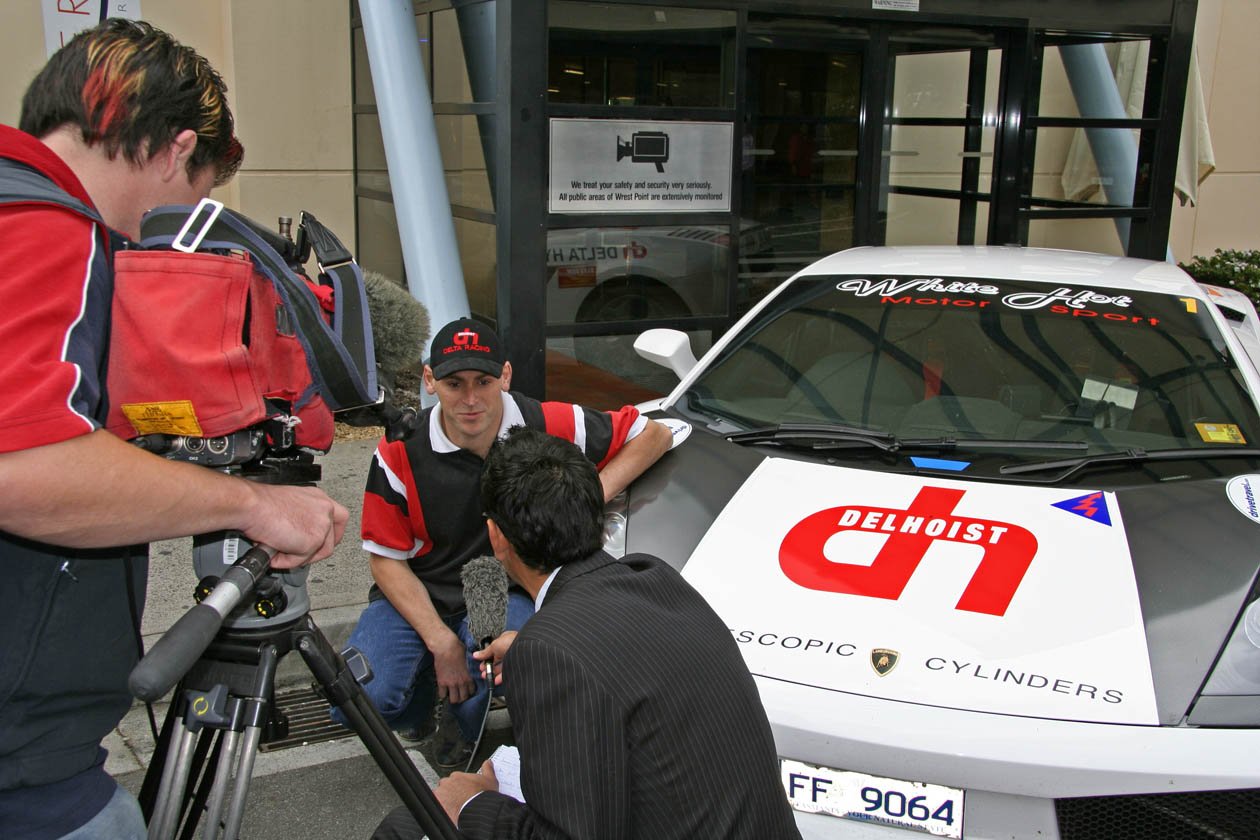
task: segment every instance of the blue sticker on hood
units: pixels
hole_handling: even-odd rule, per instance
[[[1088,519],[1108,526],[1112,524],[1104,494],[1100,491],[1052,504],[1053,506]]]
[[[920,468],[927,468],[941,470],[956,471],[960,471],[964,470],[970,466],[970,462],[966,462],[944,459],[915,456],[911,456],[910,460],[915,467]]]

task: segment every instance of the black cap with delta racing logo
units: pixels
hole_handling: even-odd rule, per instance
[[[475,370],[484,372],[496,377],[501,375],[505,360],[503,349],[499,337],[488,325],[471,318],[462,318],[447,324],[436,333],[431,345],[429,364],[435,379],[440,379],[463,370]]]

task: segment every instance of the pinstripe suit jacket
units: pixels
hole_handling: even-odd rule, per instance
[[[770,728],[751,676],[725,623],[672,567],[647,555],[633,555],[619,562],[601,552],[588,560],[563,567],[552,583],[540,611],[524,625],[505,658],[504,681],[521,760],[521,782],[527,805],[496,793],[483,793],[467,803],[458,827],[470,838],[569,838],[587,840],[698,838],[800,838],[781,785]]]

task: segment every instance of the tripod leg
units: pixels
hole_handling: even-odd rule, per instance
[[[192,840],[199,820],[204,811],[208,794],[213,786],[214,778],[213,771],[208,771],[211,761],[215,761],[221,752],[222,738],[220,733],[216,734],[205,728],[198,728],[190,722],[189,726],[197,733],[188,783],[179,817],[180,829],[177,835],[178,840]]]
[[[458,840],[461,836],[378,711],[364,693],[339,654],[335,652],[308,614],[300,619],[295,628],[295,645],[323,690],[326,697],[341,710],[405,805],[431,840]]]
[[[258,647],[258,660],[251,696],[243,700],[242,707],[243,738],[239,746],[234,787],[224,824],[224,840],[237,840],[242,821],[254,764],[274,689],[274,680],[279,654],[275,644],[268,643]]]
[[[188,821],[189,815],[200,815],[205,802],[205,794],[214,778],[212,774],[203,774],[210,745],[215,740],[208,736],[199,719],[188,717],[189,697],[181,682],[170,704],[155,749],[154,758],[145,776],[139,798],[148,825],[150,837],[190,839],[197,818]],[[181,784],[176,777],[182,772],[184,780]]]
[[[181,721],[176,724],[168,750],[157,797],[157,807],[149,825],[148,840],[168,840],[174,836],[182,809],[185,790],[191,767],[193,744],[196,734]]]
[[[248,789],[252,776],[253,768],[261,736],[261,728],[257,726],[247,726],[241,746],[234,787],[230,805],[224,826],[224,840],[237,840],[243,818]]]
[[[233,761],[236,757],[240,741],[240,733],[236,731],[228,731],[225,735],[214,773],[215,781],[209,801],[205,825],[205,840],[216,840],[222,827],[220,823],[227,787],[227,781],[230,775]]]
[[[179,718],[177,703],[171,703],[168,707],[154,749],[153,758],[146,772],[138,798],[147,824],[152,821],[156,810],[156,798],[161,779],[169,763],[165,759],[169,752],[173,729]]]

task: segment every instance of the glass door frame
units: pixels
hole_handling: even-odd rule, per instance
[[[734,101],[728,109],[637,109],[634,116],[661,119],[732,119],[738,133],[745,119],[749,52],[758,48],[757,35],[769,33],[785,43],[798,43],[820,49],[861,50],[863,63],[858,128],[858,157],[854,176],[853,245],[882,245],[887,239],[887,219],[883,212],[887,171],[884,149],[893,123],[889,116],[892,44],[918,29],[946,28],[979,34],[1002,50],[986,237],[979,231],[978,203],[987,197],[974,168],[965,167],[957,197],[962,201],[957,240],[1026,245],[1030,218],[1094,215],[1097,209],[1046,206],[1033,200],[1031,185],[1042,55],[1047,41],[1081,28],[1093,33],[1112,31],[1150,37],[1151,51],[1164,65],[1149,76],[1150,106],[1143,115],[1139,164],[1143,169],[1142,213],[1134,215],[1128,255],[1163,259],[1167,245],[1177,147],[1175,132],[1149,130],[1147,126],[1180,124],[1196,9],[1195,0],[1166,0],[1167,8],[1126,0],[1104,10],[1082,5],[1079,19],[1047,14],[1040,0],[1017,0],[992,19],[965,13],[952,21],[942,14],[924,15],[918,22],[870,11],[838,17],[838,9],[818,1],[767,5],[753,0],[722,5],[736,12]],[[499,110],[506,128],[498,138],[500,160],[509,164],[515,211],[500,215],[501,225],[513,218],[534,218],[544,202],[547,146],[546,117],[572,115],[619,117],[622,109],[563,106],[537,102],[546,87],[546,0],[519,0],[517,4],[499,4],[499,13],[518,4],[510,16],[514,35],[529,30],[531,38],[509,39],[513,57],[509,91]],[[536,287],[509,271],[503,240],[510,240],[512,253],[528,263],[544,252],[545,228],[557,226],[553,217],[542,226],[511,224],[500,242],[500,314],[513,338],[528,335],[530,355],[542,357],[534,339],[553,334],[581,335],[590,331],[577,325],[549,329]],[[686,329],[723,331],[736,321],[740,237],[732,236],[726,311],[673,324]],[[732,160],[731,185],[733,202],[730,213],[702,214],[687,220],[697,224],[728,224],[736,231],[748,211],[737,153]],[[673,223],[678,217],[636,215],[606,222],[644,225]],[[964,151],[974,151],[976,126],[967,124]],[[563,227],[583,224],[575,218],[557,225]],[[624,324],[628,329],[660,324]],[[520,66],[531,66],[533,74],[520,73]],[[530,154],[520,155],[522,137]],[[516,116],[533,114],[534,122]]]
[[[1002,199],[1014,207],[1001,221],[1012,242],[1028,244],[1030,220],[1128,218],[1130,231],[1124,247],[1126,256],[1157,260],[1167,259],[1174,182],[1180,143],[1180,130],[1166,130],[1166,126],[1182,126],[1195,15],[1194,5],[1177,4],[1170,29],[1145,32],[1136,27],[1124,34],[1088,35],[1028,30],[1020,49],[1026,58],[1011,72],[1009,108],[1017,115],[1008,131],[1012,165],[1006,176],[1014,187]],[[1147,67],[1145,100],[1140,118],[1059,117],[1039,115],[1042,74],[1047,48],[1073,44],[1102,44],[1127,40],[1127,36],[1149,39],[1150,51]],[[1134,194],[1130,205],[1096,204],[1043,198],[1034,193],[1033,168],[1038,128],[1127,129],[1139,132]],[[1018,109],[1025,109],[1021,119]]]
[[[890,194],[909,195],[930,198],[955,199],[959,202],[956,245],[983,244],[988,241],[988,230],[981,232],[981,242],[975,241],[979,202],[988,202],[993,216],[993,183],[997,178],[997,167],[993,166],[989,185],[980,184],[982,139],[986,119],[985,110],[989,52],[999,50],[1003,61],[998,76],[997,100],[1002,101],[1002,84],[1007,68],[1007,31],[998,28],[962,27],[951,26],[947,28],[903,27],[888,30],[884,46],[884,59],[880,66],[886,75],[882,82],[883,98],[881,141],[877,160],[870,163],[879,169],[872,197],[870,244],[884,244],[887,239],[887,201]],[[964,115],[960,117],[918,117],[896,116],[892,113],[895,103],[895,62],[900,55],[968,52],[967,86]],[[891,184],[892,132],[895,126],[963,128],[963,145],[958,187],[953,189]],[[996,165],[1002,116],[995,113],[994,161]],[[962,38],[947,38],[946,33],[961,32],[974,36],[972,43]]]
[[[773,51],[793,51],[835,56],[841,54],[856,55],[862,63],[857,112],[855,118],[781,114],[766,122],[780,122],[785,126],[798,122],[807,122],[821,126],[854,124],[857,140],[852,183],[830,183],[821,181],[814,187],[820,194],[830,187],[853,192],[853,231],[850,247],[864,243],[859,229],[865,229],[866,222],[861,217],[861,200],[867,186],[862,162],[869,151],[863,147],[865,115],[869,102],[865,86],[867,65],[870,60],[869,39],[857,31],[840,36],[763,32],[752,26],[745,40],[747,47],[742,56],[741,69],[746,93],[739,102],[741,126],[746,124],[754,116],[747,111],[752,98],[751,89],[756,81],[753,77],[754,56]],[[744,185],[741,178],[739,196],[741,217],[758,221],[750,197],[743,190]],[[795,268],[804,267],[811,259]]]
[[[858,118],[858,151],[854,177],[855,196],[852,246],[885,244],[887,233],[887,200],[889,192],[960,199],[959,244],[976,244],[977,205],[981,201],[990,201],[990,229],[981,232],[980,242],[992,241],[997,188],[985,189],[980,183],[979,153],[983,122],[986,61],[976,57],[994,49],[1002,50],[1002,66],[999,76],[997,131],[994,154],[993,183],[997,184],[1006,173],[998,172],[1003,159],[1000,150],[1006,120],[1019,120],[1018,102],[1012,109],[1009,83],[1012,40],[1018,40],[1019,31],[996,26],[960,26],[936,27],[868,20],[854,23],[845,34],[802,34],[797,27],[759,29],[754,21],[750,23],[740,70],[747,86],[751,84],[751,54],[760,49],[794,49],[818,52],[854,52],[862,57],[861,91]],[[938,47],[942,51],[970,51],[967,116],[960,118],[897,118],[892,115],[894,77],[891,66],[901,46],[920,43],[924,48]],[[965,128],[964,151],[972,154],[964,159],[960,187],[955,191],[889,185],[889,142],[894,125],[958,125]],[[940,33],[953,31],[971,36],[944,41]],[[739,103],[741,121],[746,118],[746,94]],[[748,215],[747,197],[741,195],[741,215]],[[773,43],[757,43],[759,37],[773,37]]]

